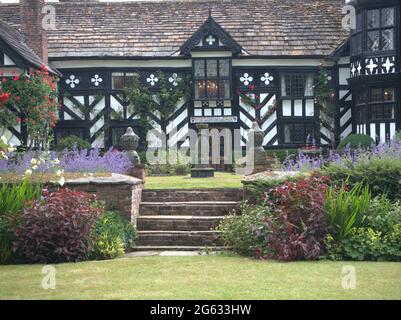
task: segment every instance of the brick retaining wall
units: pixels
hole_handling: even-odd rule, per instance
[[[143,185],[143,181],[129,176],[118,174],[113,174],[112,176],[106,177],[85,177],[66,181],[65,186],[71,189],[92,193],[96,194],[98,200],[105,201],[106,209],[119,211],[123,217],[129,220],[136,225],[136,219],[139,213],[139,205],[141,200]]]

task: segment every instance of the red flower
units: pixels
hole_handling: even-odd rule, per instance
[[[251,91],[255,90],[255,85],[250,85],[249,88]]]
[[[17,75],[13,77],[13,81],[19,81],[20,79],[21,78]]]
[[[2,81],[2,83],[6,83],[7,82],[7,78],[3,78]]]
[[[48,71],[47,66],[43,64],[41,67],[41,70],[45,72]]]

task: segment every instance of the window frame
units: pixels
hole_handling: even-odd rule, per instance
[[[308,136],[307,131],[307,127],[308,127],[312,128],[313,134],[312,139],[316,140],[317,132],[316,123],[313,121],[305,121],[301,122],[297,121],[298,122],[290,121],[285,121],[281,123],[282,131],[282,137],[283,141],[282,141],[284,145],[308,145],[307,136]],[[302,142],[300,141],[290,141],[291,142],[286,141],[286,136],[285,129],[286,131],[286,126],[294,126],[296,125],[302,125],[303,135],[304,137]],[[291,131],[290,133],[290,140],[291,140]]]
[[[232,86],[232,59],[228,57],[204,57],[200,58],[192,58],[192,63],[193,93],[194,101],[211,101],[231,100],[233,99]],[[207,88],[205,88],[205,97],[197,97],[196,92],[196,86],[199,81],[205,81],[206,87],[208,81],[217,81],[217,96],[209,97]],[[208,76],[207,71],[207,60],[217,60],[217,76]],[[204,75],[203,77],[196,77],[195,72],[195,65],[197,61],[203,61]],[[220,88],[219,81],[228,81],[228,96],[220,96]],[[228,76],[220,76],[220,61],[224,60],[228,62]]]
[[[372,87],[368,88],[367,101],[366,105],[367,105],[369,112],[369,116],[367,120],[371,122],[386,121],[395,121],[397,118],[397,88],[393,86],[389,86],[387,87]],[[376,89],[381,90],[381,101],[373,101],[372,95],[372,91]],[[394,93],[393,95],[394,97],[392,101],[386,101],[384,98],[386,89],[392,89]],[[393,106],[393,112],[392,110],[393,116],[391,117],[385,117],[385,107],[389,106]],[[380,107],[381,111],[382,117],[373,117],[373,107]]]
[[[281,79],[280,83],[281,87],[281,92],[280,92],[282,100],[283,99],[314,99],[314,94],[315,94],[313,86],[313,82],[315,74],[312,72],[284,72],[280,74]],[[287,89],[287,79],[285,79],[289,76],[291,77],[298,76],[304,76],[305,78],[305,84],[303,88],[303,95],[294,95],[292,94],[294,90],[292,88],[291,90],[291,94],[288,94]],[[312,75],[312,95],[305,95],[305,93],[307,85],[308,77]],[[283,87],[285,87],[285,95],[283,95]]]
[[[128,80],[127,82],[127,74],[134,74],[140,77],[140,73],[139,72],[131,71],[112,71],[110,75],[111,81],[110,86],[111,84],[111,89],[116,91],[120,91],[125,90],[123,89],[127,87]],[[119,88],[114,88],[113,78],[113,74],[118,74],[116,73],[122,74],[123,80],[123,85],[121,89]]]
[[[396,50],[397,34],[396,25],[397,27],[397,17],[398,19],[397,11],[395,6],[388,6],[381,8],[374,8],[368,9],[364,11],[364,22],[363,29],[364,33],[365,33],[363,37],[366,45],[363,45],[363,51],[370,54],[379,54],[387,52],[392,52]],[[383,33],[387,30],[393,30],[393,48],[384,50],[383,47]],[[368,45],[369,41],[369,32],[379,32],[379,50],[371,50]],[[370,28],[368,27],[368,23],[369,11],[379,10],[379,26]],[[382,12],[387,9],[393,9],[394,19],[393,25],[389,26],[383,26],[383,16]]]

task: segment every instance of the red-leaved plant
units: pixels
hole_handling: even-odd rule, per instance
[[[266,248],[259,248],[256,255],[260,258],[274,258],[282,261],[305,260],[311,260],[316,259],[321,255],[323,247],[324,240],[327,234],[327,227],[325,213],[325,194],[328,187],[328,177],[313,177],[309,179],[301,179],[295,182],[289,182],[272,190],[265,196],[273,209],[273,214],[266,219],[262,228],[254,230],[256,235],[264,237],[266,241]],[[266,252],[270,252],[266,255],[262,256],[261,252]]]
[[[81,261],[87,259],[91,251],[91,243],[90,239],[92,229],[97,218],[103,214],[103,209],[95,205],[95,196],[87,193],[65,189],[61,189],[53,193],[45,192],[42,200],[36,201],[25,208],[15,231],[15,240],[13,244],[13,251],[16,253],[17,257],[25,262],[38,263],[48,263],[71,262]]]

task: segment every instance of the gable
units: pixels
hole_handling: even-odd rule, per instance
[[[227,50],[231,51],[233,55],[237,55],[242,52],[242,48],[211,16],[209,11],[209,17],[197,31],[180,47],[180,55],[189,55],[193,51],[208,51],[212,50],[215,51],[223,50]]]

